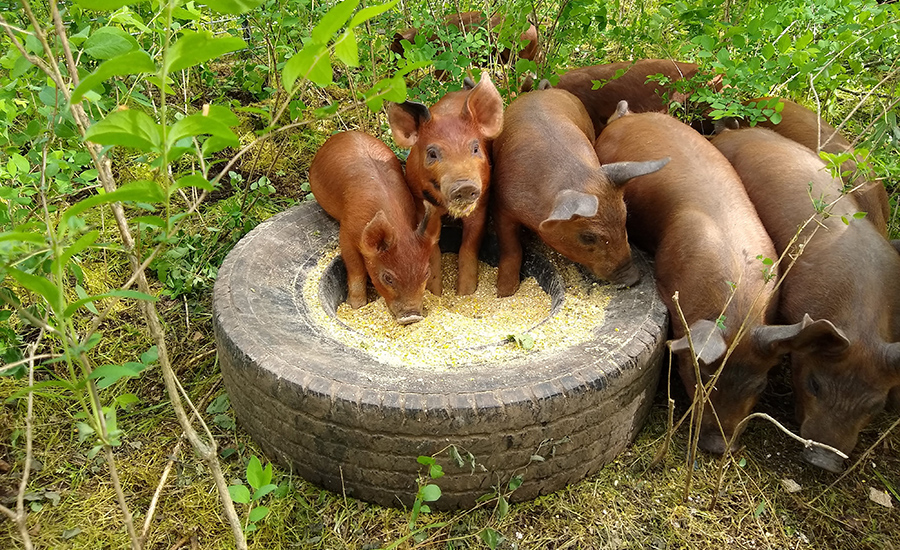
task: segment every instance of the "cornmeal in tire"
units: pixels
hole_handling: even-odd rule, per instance
[[[326,254],[304,284],[304,294],[316,320],[332,337],[346,345],[363,349],[374,358],[385,363],[403,363],[445,368],[476,363],[504,361],[530,353],[571,346],[593,338],[592,332],[601,322],[610,299],[609,286],[595,284],[586,286],[576,267],[559,258],[552,258],[566,286],[563,306],[551,318],[551,298],[532,276],[524,280],[515,295],[505,298],[496,297],[497,268],[480,262],[478,289],[474,295],[458,296],[451,292],[439,297],[426,292],[425,299],[426,317],[423,321],[403,326],[397,324],[385,306],[383,299],[379,298],[356,310],[343,303],[338,307],[336,319],[327,314],[318,303],[318,291],[321,275],[337,254],[336,250]],[[455,289],[456,267],[456,254],[444,253],[442,259],[443,288]],[[533,338],[533,346],[527,349],[511,340],[510,336],[524,334]]]

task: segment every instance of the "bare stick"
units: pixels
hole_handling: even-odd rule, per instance
[[[142,544],[146,543],[150,528],[161,493],[173,466],[177,459],[177,457],[184,439],[182,435],[170,456],[160,478],[160,481],[154,494],[147,512],[140,539]]]

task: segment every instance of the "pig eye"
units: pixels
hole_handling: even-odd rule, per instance
[[[471,144],[471,148],[472,152],[473,155],[477,155],[480,154],[481,149],[480,148],[480,144],[477,140],[473,140]]]
[[[593,245],[597,243],[597,237],[595,234],[586,232],[579,234],[579,240],[585,245]]]
[[[425,154],[426,158],[426,163],[431,164],[440,160],[440,152],[436,146],[429,146],[426,150]]]
[[[387,286],[392,287],[394,286],[394,278],[390,273],[384,272],[386,273],[382,273],[381,278],[382,282]]]

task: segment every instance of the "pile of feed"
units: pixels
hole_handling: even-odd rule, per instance
[[[311,311],[311,317],[337,341],[364,350],[379,362],[445,368],[476,363],[504,361],[527,354],[567,347],[593,338],[592,330],[601,324],[610,298],[609,286],[586,282],[577,267],[551,251],[545,252],[559,272],[566,290],[562,306],[552,315],[551,298],[532,277],[526,278],[514,296],[503,298],[496,297],[497,268],[483,262],[479,263],[478,291],[469,297],[455,295],[457,255],[450,253],[443,254],[442,267],[444,295],[439,297],[425,291],[425,320],[409,325],[398,325],[386,307],[383,299],[371,292],[369,304],[354,311],[344,302],[338,307],[336,318],[325,311],[320,303],[318,293],[322,275],[340,251],[336,248],[325,253],[309,276],[303,288],[303,296]]]

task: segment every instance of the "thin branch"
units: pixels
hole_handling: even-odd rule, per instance
[[[145,545],[161,492],[166,483],[167,479],[176,460],[182,444],[184,441],[184,436],[182,435],[172,452],[162,473],[156,490],[151,500],[140,537],[141,544]]]

